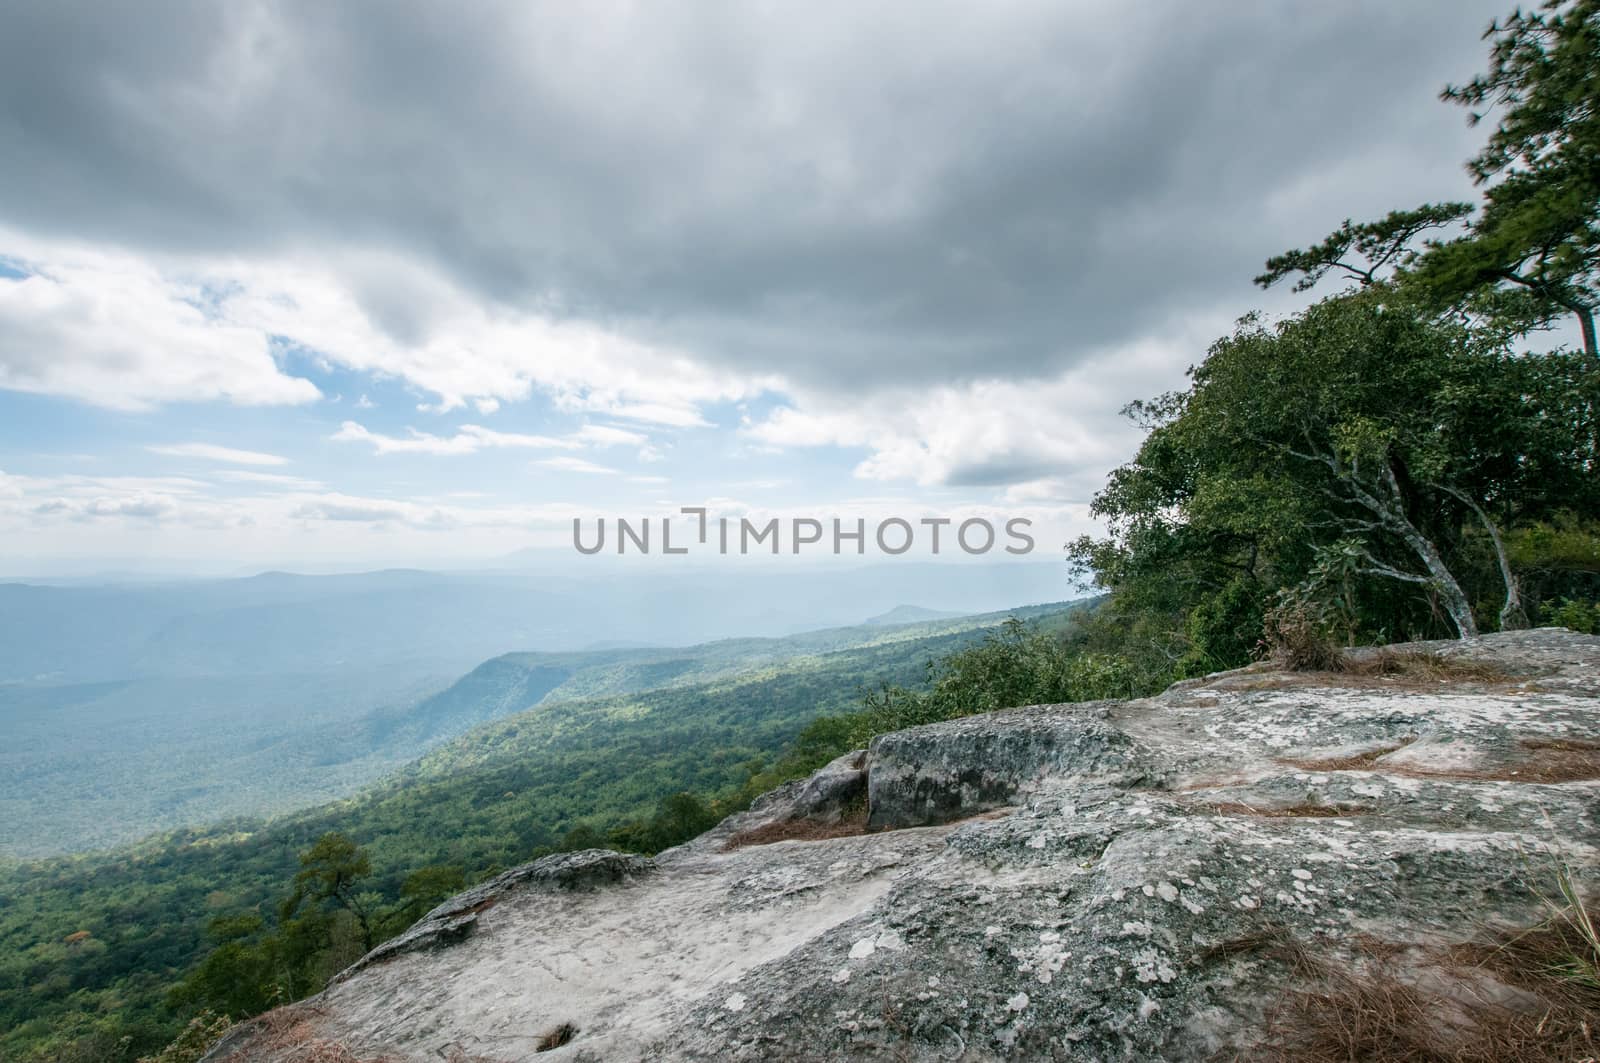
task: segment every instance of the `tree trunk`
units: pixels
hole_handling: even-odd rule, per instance
[[[1388,527],[1402,538],[1423,563],[1461,639],[1476,638],[1479,633],[1469,602],[1459,583],[1450,571],[1437,547],[1410,520],[1405,512],[1404,497],[1393,469],[1385,464],[1382,471],[1383,483],[1389,497],[1387,502],[1369,495],[1371,501],[1364,503],[1374,510]]]
[[[1597,348],[1596,327],[1592,308],[1585,306],[1578,306],[1573,310],[1579,321],[1585,352],[1590,356],[1600,358],[1600,348]]]
[[[1476,638],[1479,632],[1469,601],[1435,545],[1407,516],[1405,495],[1392,465],[1386,460],[1379,463],[1380,470],[1374,480],[1364,480],[1358,458],[1347,464],[1334,452],[1307,454],[1289,450],[1289,454],[1325,464],[1348,493],[1349,498],[1375,516],[1377,525],[1400,537],[1421,561],[1429,577],[1461,639]],[[1425,582],[1418,576],[1389,569],[1382,574],[1418,582]]]
[[[1408,520],[1401,518],[1404,527],[1396,526],[1397,531],[1422,561],[1461,639],[1476,638],[1479,633],[1469,602],[1456,579],[1449,570],[1435,545],[1418,531]]]
[[[1519,583],[1510,563],[1504,542],[1497,526],[1482,507],[1463,492],[1445,486],[1445,491],[1464,503],[1474,512],[1490,536],[1505,589],[1504,603],[1499,614],[1499,623],[1501,631],[1524,630],[1531,626],[1521,600]]]

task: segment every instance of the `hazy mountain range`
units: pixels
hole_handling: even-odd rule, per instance
[[[935,565],[908,563],[830,570],[656,571],[641,566],[619,580],[617,570],[596,565],[595,575],[528,571],[441,573],[401,570],[349,575],[266,574],[246,579],[110,585],[0,584],[0,722],[8,739],[0,753],[0,856],[30,856],[123,844],[160,829],[289,811],[349,794],[471,727],[549,700],[592,698],[707,682],[816,653],[973,628],[957,617],[1016,604],[1071,596],[1059,564]],[[795,632],[844,624],[859,628],[795,636]]]

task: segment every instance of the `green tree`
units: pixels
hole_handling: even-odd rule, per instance
[[[410,873],[403,882],[400,891],[402,906],[408,910],[426,910],[466,888],[466,876],[459,867],[440,865],[430,865]]]
[[[293,880],[293,891],[282,907],[286,923],[305,901],[329,902],[349,912],[357,920],[365,949],[369,951],[376,945],[373,924],[374,912],[365,895],[356,886],[371,874],[371,864],[367,853],[342,833],[330,830],[299,856],[301,868]]]
[[[1600,250],[1600,36],[1600,0],[1549,0],[1540,10],[1514,13],[1492,25],[1484,36],[1492,42],[1490,70],[1461,86],[1446,87],[1441,98],[1468,108],[1474,125],[1492,113],[1499,119],[1483,150],[1467,166],[1475,181],[1485,187],[1483,208],[1465,236],[1432,245],[1417,262],[1417,278],[1446,302],[1470,298],[1521,328],[1538,327],[1566,313],[1577,318],[1587,354],[1599,356],[1594,319]]]
[[[232,1025],[227,1015],[219,1016],[207,1011],[192,1019],[177,1038],[156,1054],[140,1058],[139,1063],[197,1063]]]
[[[1238,630],[1254,604],[1309,578],[1334,542],[1342,543],[1349,577],[1361,578],[1372,630],[1398,630],[1406,611],[1393,591],[1373,591],[1374,586],[1401,584],[1423,589],[1462,638],[1476,634],[1479,626],[1463,576],[1469,538],[1487,543],[1499,577],[1502,627],[1523,623],[1516,577],[1503,540],[1506,527],[1542,516],[1580,492],[1593,466],[1589,362],[1578,356],[1519,359],[1465,327],[1419,316],[1384,282],[1359,292],[1330,299],[1273,328],[1249,317],[1193,370],[1190,389],[1135,408],[1153,427],[1134,462],[1114,472],[1093,507],[1113,531],[1109,540],[1079,540],[1072,553],[1106,588],[1186,632],[1191,647]],[[1353,615],[1361,611],[1352,594],[1343,592]]]
[[[1265,287],[1297,274],[1297,290],[1307,290],[1330,273],[1366,286],[1392,279],[1435,312],[1471,316],[1507,338],[1545,327],[1568,314],[1577,321],[1587,355],[1600,358],[1594,319],[1600,250],[1600,0],[1550,0],[1537,11],[1518,11],[1491,25],[1485,36],[1491,43],[1490,69],[1464,85],[1444,88],[1442,99],[1469,108],[1474,125],[1493,114],[1498,121],[1483,150],[1466,167],[1483,192],[1481,206],[1463,203],[1430,204],[1368,223],[1346,222],[1319,245],[1274,256],[1256,282]],[[1458,225],[1465,230],[1444,239],[1428,234]]]
[[[265,932],[265,923],[258,914],[248,914],[212,919],[207,934],[216,944],[201,962],[169,993],[169,1003],[180,1009],[196,1007],[240,1019],[258,1014],[293,997],[296,987],[287,969],[280,939]]]
[[[1470,217],[1475,208],[1469,203],[1426,204],[1413,210],[1395,211],[1375,222],[1357,223],[1348,218],[1320,244],[1304,249],[1294,249],[1268,259],[1264,272],[1255,278],[1255,283],[1265,289],[1291,276],[1297,276],[1294,291],[1309,291],[1330,274],[1365,287],[1392,280],[1402,267],[1416,260],[1416,241],[1424,234]]]

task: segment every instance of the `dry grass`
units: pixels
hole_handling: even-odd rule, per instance
[[[1507,983],[1539,992],[1542,997],[1571,1008],[1584,1009],[1600,1019],[1600,961],[1579,920],[1563,915],[1497,946],[1464,946],[1456,951],[1459,958],[1491,971]],[[1585,914],[1591,922],[1600,917],[1600,913],[1590,912]],[[1596,1035],[1600,1037],[1600,1026],[1596,1026]]]
[[[1504,765],[1469,769],[1433,769],[1413,764],[1377,764],[1379,759],[1410,744],[1415,738],[1408,738],[1401,742],[1350,755],[1321,758],[1283,758],[1278,763],[1301,770],[1318,772],[1380,770],[1390,774],[1415,778],[1460,781],[1511,781],[1549,784],[1600,779],[1600,742],[1578,739],[1530,738],[1518,741],[1528,756]]]
[[[1529,676],[1513,674],[1497,663],[1456,654],[1382,647],[1376,650],[1328,648],[1314,652],[1302,649],[1289,653],[1279,653],[1270,658],[1280,671],[1264,673],[1252,680],[1247,679],[1229,685],[1239,689],[1271,689],[1320,683],[1348,685],[1353,681],[1363,681],[1389,689],[1425,689],[1448,683],[1467,683],[1494,685],[1528,681]]]
[[[727,852],[751,846],[764,845],[787,840],[810,841],[861,835],[867,833],[867,811],[864,803],[859,809],[851,808],[837,821],[831,823],[802,819],[775,822],[731,835],[721,850]]]
[[[1407,679],[1431,683],[1455,681],[1460,682],[1501,683],[1517,678],[1498,665],[1491,662],[1454,655],[1412,650],[1401,651],[1384,648],[1372,654],[1340,653],[1333,670],[1342,674],[1397,679]]]
[[[1587,752],[1582,754],[1526,759],[1507,765],[1477,769],[1455,770],[1429,770],[1425,768],[1409,767],[1393,769],[1391,773],[1415,778],[1473,782],[1477,781],[1518,782],[1553,784],[1600,779],[1600,753]]]
[[[1326,758],[1282,759],[1280,763],[1306,771],[1325,772],[1351,770],[1371,770],[1379,758],[1403,748],[1416,740],[1413,735],[1398,742],[1374,748],[1360,753]]]
[[[1600,778],[1600,742],[1586,740],[1537,738],[1521,740],[1520,745],[1534,755],[1515,771],[1511,773],[1515,778],[1531,781],[1556,783]]]
[[[1262,1038],[1236,1058],[1277,1063],[1571,1063],[1600,1060],[1600,943],[1594,938],[1595,911],[1571,905],[1541,926],[1483,945],[1455,949],[1425,966],[1436,979],[1420,979],[1418,967],[1404,968],[1397,960],[1405,951],[1364,941],[1353,968],[1334,968],[1299,950],[1279,952],[1306,989],[1290,992],[1268,1016]]]
[[[544,1033],[537,1042],[535,1051],[540,1053],[551,1051],[570,1043],[579,1032],[578,1028],[570,1022],[564,1022]]]
[[[1324,671],[1332,669],[1337,663],[1339,650],[1313,608],[1301,603],[1288,603],[1269,610],[1264,619],[1263,632],[1270,659],[1284,669],[1291,671]]]
[[[252,1058],[269,1058],[278,1063],[402,1063],[397,1058],[389,1055],[365,1056],[358,1053],[342,1041],[318,1037],[313,1020],[323,1013],[317,1008],[301,1004],[283,1007],[264,1014],[253,1021],[260,1032],[251,1043]]]
[[[1254,954],[1274,959],[1291,968],[1297,968],[1308,961],[1307,955],[1299,944],[1281,924],[1269,923],[1254,932],[1220,942],[1205,949],[1197,956],[1196,962],[1202,964]]]
[[[1223,815],[1241,815],[1262,818],[1331,818],[1365,814],[1370,810],[1359,806],[1345,807],[1304,803],[1286,807],[1256,806],[1238,802],[1223,802],[1210,805],[1210,810]]]

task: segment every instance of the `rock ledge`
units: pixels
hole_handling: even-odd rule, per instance
[[[1138,1059],[1204,1060],[1259,1045],[1268,1016],[1303,975],[1268,939],[1355,969],[1374,942],[1396,957],[1480,942],[1491,927],[1528,927],[1541,920],[1559,868],[1592,885],[1600,871],[1600,639],[1548,628],[1400,650],[1460,664],[1408,674],[1286,675],[1258,666],[1182,684],[1155,699],[1020,709],[891,733],[654,861],[595,850],[537,862],[451,900],[300,1008],[305,1028],[366,1058],[505,1061],[531,1058],[545,1032],[570,1022],[577,1035],[540,1057],[553,1060]],[[724,849],[732,835],[789,819],[835,820],[866,792],[871,833]],[[287,1061],[291,1050],[244,1027],[212,1051],[211,1059]],[[1518,993],[1477,971],[1472,992]]]

